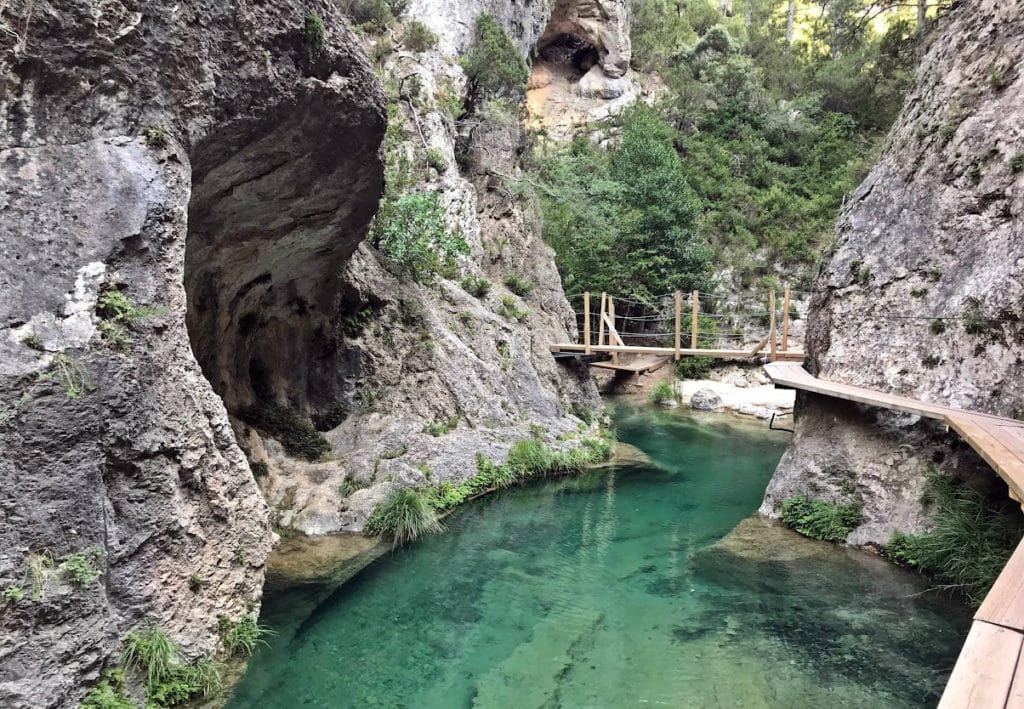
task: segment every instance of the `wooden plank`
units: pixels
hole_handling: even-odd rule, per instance
[[[987,432],[985,425],[988,421],[975,417],[970,414],[954,412],[946,415],[946,422],[976,450],[1009,485],[1018,498],[1024,499],[1024,463],[1009,449]]]
[[[695,289],[691,294],[691,302],[692,306],[691,311],[691,349],[698,349],[698,325],[699,319],[698,315],[699,311],[699,292]]]
[[[751,357],[757,356],[761,351],[768,343],[770,335],[766,335],[755,347],[750,353]]]
[[[627,363],[617,364],[609,362],[594,362],[589,365],[596,368],[640,374],[656,371],[669,362],[671,358],[664,357],[660,358],[643,358]]]
[[[1007,709],[1024,709],[1024,663],[1019,658],[1006,705]],[[1021,651],[1024,652],[1024,646]]]
[[[775,293],[774,289],[770,289],[769,294],[769,305],[770,327],[769,339],[770,353],[771,360],[774,361],[777,353],[776,342],[776,330],[775,307]]]
[[[611,331],[609,334],[609,345],[613,333],[618,346],[624,346],[623,342],[619,336],[615,327],[615,320],[616,316],[615,311],[615,306],[613,298],[609,295],[608,300],[608,312],[607,314],[610,318],[610,323]],[[612,361],[617,364],[619,363],[619,356],[617,352],[612,352]]]
[[[583,308],[584,320],[582,338],[582,342],[585,354],[590,354],[591,337],[590,318],[590,292],[583,292]]]
[[[1020,593],[1024,586],[1024,541],[1016,549],[977,611],[973,618],[1024,632],[1024,593]]]
[[[675,298],[675,338],[674,342],[676,351],[675,356],[676,361],[680,360],[681,340],[681,292],[677,289],[674,294]]]
[[[939,704],[939,709],[989,709],[1006,706],[1015,673],[1024,635],[1011,630],[980,621],[975,621],[972,626]]]
[[[782,331],[782,337],[781,350],[785,352],[788,348],[789,311],[790,307],[790,290],[787,285],[784,290],[783,320]]]
[[[606,311],[606,306],[607,294],[602,291],[601,298],[599,324],[599,330],[598,345],[606,344],[605,339],[605,326],[604,315]]]
[[[608,336],[610,340],[614,340],[617,344],[618,347],[625,347],[624,343],[618,333],[613,324],[609,314],[605,313],[603,316],[603,323],[608,327]]]

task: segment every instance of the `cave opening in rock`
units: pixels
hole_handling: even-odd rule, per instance
[[[599,62],[599,55],[596,48],[576,33],[559,33],[539,47],[539,57],[551,67],[578,80]]]
[[[383,190],[383,170],[378,151],[385,127],[381,109],[373,102],[360,105],[323,84],[310,86],[295,100],[255,119],[230,122],[195,145],[191,151],[192,181],[184,275],[187,298],[187,324],[193,352],[208,380],[233,416],[254,424],[252,411],[266,406],[314,417],[336,409],[340,397],[338,329],[348,303],[337,273],[364,237]]]

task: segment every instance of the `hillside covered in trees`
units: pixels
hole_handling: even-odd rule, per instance
[[[677,288],[709,288],[718,280],[745,287],[780,281],[809,285],[822,254],[830,248],[832,227],[841,204],[877,158],[937,17],[947,12],[948,2],[901,3],[864,0],[734,0],[634,0],[632,7],[633,66],[654,99],[619,115],[610,125],[588,126],[567,146],[536,135],[533,167],[543,213],[545,238],[555,250],[567,293],[604,289],[643,299]]]

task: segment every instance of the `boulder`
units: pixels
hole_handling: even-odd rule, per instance
[[[713,390],[705,388],[697,391],[691,396],[689,404],[690,408],[696,410],[714,411],[719,410],[723,407],[722,399]]]

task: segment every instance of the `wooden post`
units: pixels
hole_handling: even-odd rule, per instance
[[[590,316],[590,296],[589,292],[584,292],[584,334],[585,354],[591,354],[591,349]]]
[[[615,308],[613,299],[610,295],[608,298],[608,307],[610,322],[610,329],[616,329]],[[612,352],[612,362],[617,365],[619,361],[618,352]],[[609,341],[611,337],[611,332],[609,332]]]
[[[773,288],[769,291],[769,305],[770,327],[769,339],[770,351],[770,361],[776,361],[776,325],[775,302],[775,292]]]
[[[675,338],[674,342],[675,348],[675,360],[678,361],[681,357],[680,353],[681,345],[681,292],[676,289],[675,294]]]
[[[790,298],[790,290],[787,285],[784,290],[783,316],[782,335],[781,350],[785,353],[788,349],[788,330],[789,320]]]
[[[599,320],[599,331],[598,346],[602,346],[606,344],[605,339],[605,328],[604,315],[606,311],[606,304],[607,296],[605,292],[602,292],[601,297],[601,306]]]
[[[692,309],[691,322],[691,349],[698,349],[698,322],[699,300],[699,291],[693,290],[691,296]]]

